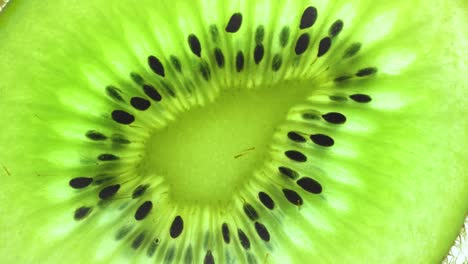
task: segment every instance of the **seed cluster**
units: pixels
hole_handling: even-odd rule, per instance
[[[105,94],[118,106],[110,112],[110,117],[116,126],[128,127],[137,122],[140,115],[152,108],[171,103],[170,99],[179,96],[170,80],[174,73],[184,77],[184,72],[191,70],[203,80],[207,82],[211,80],[213,70],[208,62],[213,61],[219,69],[224,69],[231,61],[236,73],[245,72],[247,64],[260,65],[267,57],[271,57],[271,62],[268,66],[273,73],[286,66],[282,53],[274,53],[267,50],[266,45],[268,30],[264,25],[255,26],[252,50],[237,50],[232,53],[232,58],[226,56],[227,52],[218,47],[210,50],[195,33],[189,34],[184,41],[192,57],[198,60],[197,64],[185,65],[185,61],[174,55],[163,56],[152,54],[144,59],[150,73],[158,80],[157,84],[148,82],[141,74],[132,71],[129,75],[134,84],[140,89],[139,93],[129,94],[114,85],[105,86]],[[281,210],[281,198],[289,206],[302,206],[308,199],[306,195],[323,195],[324,188],[320,182],[311,175],[303,175],[291,165],[280,165],[277,172],[281,178],[292,185],[280,186],[277,194],[270,190],[256,190],[256,200],[245,200],[236,216],[245,226],[228,222],[217,223],[217,230],[210,230],[205,237],[204,263],[215,263],[217,254],[221,254],[208,245],[212,237],[217,237],[227,245],[235,243],[245,252],[250,252],[257,241],[267,243],[276,237],[268,225],[268,214]],[[124,193],[136,203],[132,212],[135,223],[144,223],[158,206],[157,202],[146,196],[151,188],[150,184],[141,184],[129,190],[123,181],[117,176],[100,175],[95,177],[83,176],[72,178],[69,182],[70,187],[78,191],[87,188],[95,188],[96,198],[101,202],[110,202]],[[175,241],[185,234],[191,220],[190,215],[176,214],[166,229],[166,233],[153,238],[151,231],[138,228],[133,224],[124,225],[115,232],[115,240],[123,240],[133,233],[129,246],[135,250],[146,247],[146,256],[153,257],[160,244],[165,242],[168,237]],[[308,6],[302,12],[299,23],[292,26],[283,26],[274,41],[284,49],[291,41],[291,56],[302,57],[309,52],[314,44],[309,29],[313,27],[318,19],[318,10],[312,6]],[[327,133],[307,133],[297,130],[287,131],[285,141],[292,146],[281,153],[284,164],[304,164],[310,161],[309,155],[297,146],[307,146],[322,150],[329,149],[338,144],[332,136]],[[213,25],[209,26],[208,31],[211,41],[216,44],[226,35],[234,35],[243,30],[244,15],[238,12],[231,15],[224,28]],[[344,28],[344,22],[338,19],[328,28],[328,32],[319,38],[315,47],[317,54],[313,53],[314,59],[319,59],[329,53]],[[92,129],[85,132],[86,139],[92,142],[109,143],[120,146],[131,144],[131,140],[121,133],[111,133]],[[338,112],[327,112],[322,114],[314,113],[302,113],[303,120],[320,120],[330,126],[344,125],[347,121],[345,114]],[[332,77],[332,81],[337,85],[355,79],[360,79],[376,75],[378,71],[376,67],[365,67],[351,73]],[[370,103],[372,99],[369,95],[358,93],[350,95],[331,95],[330,100],[338,102]],[[116,165],[125,157],[109,152],[102,152],[95,157],[97,162]],[[91,206],[83,205],[74,210],[74,220],[80,221],[95,213],[96,209]],[[349,59],[357,55],[362,49],[362,43],[353,43],[343,52],[342,59]],[[167,246],[164,263],[169,263],[174,260],[176,253],[182,250],[173,246]],[[183,249],[184,259],[187,263],[192,263],[194,254],[191,243]],[[252,263],[258,262],[253,254],[246,254],[247,260]],[[297,30],[297,39],[290,31]],[[188,93],[193,92],[187,87]]]

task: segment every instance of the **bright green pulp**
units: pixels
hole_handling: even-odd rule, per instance
[[[305,259],[320,263],[439,263],[448,251],[468,212],[467,133],[467,49],[466,4],[461,1],[393,1],[387,4],[370,1],[248,1],[123,1],[54,1],[11,2],[0,14],[0,104],[4,128],[0,134],[0,200],[2,204],[0,243],[0,263],[60,263],[65,259],[71,263],[165,263],[172,256],[173,263],[184,263],[187,248],[192,248],[194,263],[202,263],[209,250],[217,263],[226,263],[231,258],[242,264],[254,258],[259,263],[303,263]],[[130,77],[130,73],[137,73],[161,92],[163,99],[144,112],[136,110],[127,103],[131,96],[146,96]],[[78,190],[69,187],[69,181],[75,177],[88,176],[98,180],[111,175],[122,186],[113,199],[99,202],[98,192],[106,185],[94,185]],[[287,166],[322,183],[322,194],[310,194],[279,173],[278,166]],[[291,131],[299,131],[306,136],[317,133],[329,134],[336,142],[332,148],[292,142],[285,135]],[[336,19],[343,19],[344,27],[325,56],[316,59],[318,43]],[[260,239],[242,209],[246,202],[254,206],[271,235],[269,243]],[[245,231],[251,242],[251,249],[244,250],[233,232],[230,244],[223,242],[219,228],[223,222]],[[265,60],[258,65],[252,63],[257,25],[265,25]],[[90,140],[83,135],[91,129],[109,136],[116,133],[127,137],[132,144],[124,145]],[[301,13],[310,4],[320,12],[316,24],[309,29],[298,30]],[[365,78],[356,78],[337,84],[333,78],[354,73],[365,67],[378,67],[378,74]],[[124,126],[111,119],[111,111],[121,108],[137,116],[134,124]],[[239,11],[245,16],[240,31],[232,34],[223,31],[230,16]],[[295,41],[303,31],[311,34],[310,49],[300,56],[294,54]],[[161,57],[166,70],[166,77],[156,76],[146,63],[149,55]],[[184,217],[184,232],[174,240],[168,234],[172,220],[177,214]],[[134,214],[139,205],[146,200],[153,200],[153,209],[143,221],[135,221]],[[194,55],[186,44],[189,34],[197,34],[202,46],[201,59]],[[292,205],[280,191],[284,188],[297,190],[305,202],[300,206]],[[339,125],[327,123],[320,116],[329,112],[339,112],[346,116],[346,123]],[[276,202],[275,210],[266,209],[257,198],[258,191],[268,192]],[[287,158],[284,153],[292,149],[302,151],[309,160],[303,164]],[[120,87],[125,104],[106,96],[105,86]],[[225,52],[226,66],[220,70],[211,51],[218,46]],[[346,49],[355,42],[362,42],[362,49],[354,58],[342,59]],[[73,217],[74,210],[84,205],[93,207],[89,216],[77,222]],[[285,24],[292,29],[288,44],[282,48],[278,39]],[[140,199],[131,199],[132,191],[141,183],[151,186]],[[246,53],[243,71],[236,72],[235,56],[240,49]],[[351,94],[369,94],[372,98],[371,103],[361,104],[349,99]],[[202,61],[211,68],[211,78],[208,82],[200,76],[199,66]],[[98,155],[110,152],[119,156],[119,161],[103,162],[96,159]],[[274,54],[282,54],[282,66],[278,72],[271,72]],[[178,56],[183,68],[182,74],[170,65],[169,55]],[[131,248],[132,241],[144,231],[146,237],[137,251]],[[124,227],[132,229],[124,240],[115,241],[116,233]],[[213,41],[208,28],[212,23],[219,27],[219,40]],[[161,239],[155,254],[148,258],[147,251],[156,238]],[[170,82],[177,96],[171,97],[160,81]],[[318,120],[304,119],[304,113],[318,115]],[[347,98],[344,102],[329,99],[334,97]]]

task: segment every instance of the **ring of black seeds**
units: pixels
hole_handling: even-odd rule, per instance
[[[130,78],[145,93],[142,97],[124,93],[117,86],[109,85],[104,89],[109,99],[123,103],[129,102],[133,108],[115,109],[111,113],[111,118],[119,124],[128,125],[134,123],[136,115],[152,106],[156,107],[164,94],[176,97],[176,84],[169,79],[164,80],[167,71],[163,62],[169,62],[168,73],[182,73],[182,62],[177,56],[159,57],[148,55],[146,65],[158,78],[156,84],[148,84],[142,76],[135,72],[130,72]],[[266,209],[275,210],[275,201],[266,191],[259,191],[257,200],[252,203],[245,201],[242,207],[243,216],[251,225],[247,233],[236,226],[232,226],[232,235],[227,223],[222,223],[220,228],[214,233],[206,231],[203,238],[204,255],[203,260],[205,264],[215,263],[216,253],[210,243],[213,236],[221,235],[224,243],[229,244],[231,239],[247,251],[251,248],[251,241],[247,234],[255,236],[268,243],[271,238],[268,228],[262,223],[264,208],[255,209],[263,205]],[[284,182],[289,183],[292,189],[282,187],[278,190],[289,203],[295,206],[300,206],[305,202],[300,195],[321,195],[323,188],[319,181],[310,177],[303,176],[293,169],[297,164],[293,165],[278,166],[278,170]],[[263,45],[267,33],[263,25],[258,25],[255,31],[253,49],[246,50],[245,54],[240,49],[236,54],[226,53],[230,56],[234,56],[235,70],[240,73],[253,57],[254,64],[260,64],[265,57],[270,63],[271,71],[276,72],[281,69],[283,62],[283,53],[269,53],[268,46]],[[213,57],[218,68],[223,69],[226,63],[223,51],[218,47],[210,48],[202,58],[202,44],[196,34],[189,34],[186,40],[191,53],[197,56],[198,74],[206,81],[210,81],[213,68],[208,64]],[[118,193],[122,185],[116,183],[113,176],[100,175],[89,177],[73,177],[69,182],[70,187],[78,191],[91,185],[102,185],[97,187],[99,199],[108,201]],[[299,32],[295,44],[293,38],[291,44],[296,55],[302,55],[307,51],[311,42],[311,35],[308,29],[314,25],[318,17],[318,13],[316,7],[308,6],[303,12],[299,22]],[[148,258],[153,256],[160,242],[160,238],[150,238],[146,231],[131,232],[134,225],[125,225],[117,231],[115,239],[120,240],[127,236],[131,247],[135,250],[146,244]],[[131,197],[137,203],[133,214],[136,221],[144,220],[153,210],[152,201],[142,199],[150,185],[142,184],[133,189]],[[328,29],[328,36],[323,36],[318,42],[317,57],[321,57],[328,53],[344,26],[343,20],[338,19]],[[124,135],[106,131],[109,135],[96,130],[88,130],[84,136],[96,144],[105,144],[108,138],[111,143],[130,144],[130,140]],[[329,112],[321,115],[317,110],[307,110],[312,113],[303,113],[302,118],[311,122],[320,122],[320,116],[326,122],[333,125],[343,125],[346,121],[346,116],[338,112]],[[349,80],[353,81],[376,74],[378,70],[374,67],[365,67],[352,72],[339,73],[333,76],[337,86],[342,82]],[[347,96],[356,103],[368,103],[372,100],[369,95],[363,94],[341,95],[329,95],[330,100],[338,102],[346,102]],[[173,218],[168,233],[172,239],[178,238],[184,231],[184,219],[179,214]],[[236,33],[241,29],[243,18],[242,13],[233,13],[227,22],[225,29],[226,33]],[[299,132],[289,131],[287,135],[290,145],[298,147],[310,146],[308,139]],[[307,155],[298,150],[289,149],[283,152],[287,163],[296,162],[302,163],[308,160]],[[334,139],[328,135],[317,133],[308,136],[314,144],[324,147],[334,146]],[[290,26],[284,25],[275,39],[283,49],[287,46],[291,37]],[[74,217],[77,222],[91,215],[93,206],[81,206],[74,210]],[[221,38],[225,32],[219,31],[217,25],[212,24],[209,29],[212,42],[219,47]],[[344,52],[343,59],[354,57],[362,48],[362,43],[353,43]],[[176,254],[176,246],[170,246],[165,249],[165,264],[174,261]],[[102,153],[97,156],[98,161],[117,161],[121,157],[112,153]],[[192,245],[186,247],[183,259],[189,264],[194,260]],[[246,253],[248,263],[258,263],[253,254]],[[226,252],[226,261],[230,261],[233,257]],[[228,63],[233,59],[229,57]],[[300,145],[295,143],[305,143]]]

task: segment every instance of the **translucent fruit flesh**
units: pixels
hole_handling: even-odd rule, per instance
[[[101,2],[63,1],[12,3],[0,14],[0,79],[0,102],[5,127],[0,134],[1,195],[2,204],[0,258],[4,263],[59,262],[65,257],[72,262],[199,263],[230,263],[301,263],[305,258],[320,263],[437,263],[447,253],[468,211],[468,184],[466,164],[467,118],[466,41],[466,8],[461,1],[445,2],[403,1],[375,5],[370,1],[305,1],[274,3],[267,1],[171,1]],[[226,243],[225,226],[229,228],[230,240]]]

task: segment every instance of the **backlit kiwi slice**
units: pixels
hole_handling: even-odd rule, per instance
[[[67,1],[12,1],[0,14],[0,101],[3,128],[0,134],[0,199],[2,206],[0,259],[2,263],[384,263],[440,263],[452,245],[468,211],[467,137],[467,6],[463,1],[331,1],[211,0]]]

